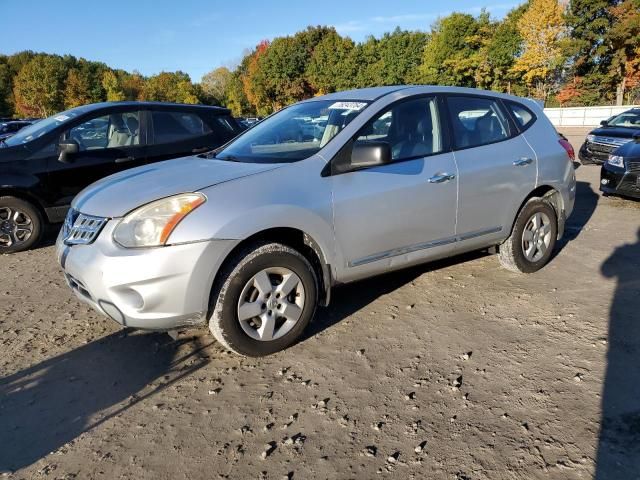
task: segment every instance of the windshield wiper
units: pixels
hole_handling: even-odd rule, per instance
[[[226,155],[225,157],[221,158],[216,157],[217,159],[225,161],[238,162],[240,161],[238,157],[231,155]]]

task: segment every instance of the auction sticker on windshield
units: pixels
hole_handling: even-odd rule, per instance
[[[339,101],[341,102],[336,102],[327,108],[332,109],[353,110],[358,111],[362,109],[367,106],[367,103],[361,102],[353,102]]]

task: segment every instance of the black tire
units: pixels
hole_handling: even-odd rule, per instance
[[[558,226],[557,217],[555,210],[551,204],[545,200],[540,198],[531,198],[524,206],[519,213],[516,219],[510,236],[499,248],[498,258],[503,267],[514,272],[531,273],[538,271],[548,262],[553,253],[557,238],[557,230]],[[525,230],[531,219],[537,213],[542,213],[546,215],[550,221],[550,243],[543,255],[534,262],[526,258],[523,246],[523,235]]]
[[[268,242],[252,244],[238,252],[223,266],[220,274],[212,289],[209,328],[213,335],[223,346],[237,354],[252,357],[265,356],[285,349],[297,341],[315,314],[318,300],[318,281],[316,272],[310,263],[300,252],[283,244]],[[252,338],[243,329],[238,318],[238,306],[240,297],[248,282],[258,273],[265,268],[286,268],[298,276],[303,286],[305,299],[300,318],[289,331],[279,338],[271,340],[260,340]]]
[[[44,226],[43,218],[39,211],[35,206],[28,202],[18,198],[10,196],[0,196],[0,254],[8,254],[27,250],[31,248],[39,242],[43,232]],[[27,219],[31,228],[31,232],[28,237],[21,233],[16,234],[12,227],[12,220],[14,212],[20,212],[18,219],[20,223],[24,225]],[[11,218],[7,218],[7,212],[11,212]],[[13,231],[13,237],[9,236],[12,229]],[[22,236],[25,240],[20,240]]]

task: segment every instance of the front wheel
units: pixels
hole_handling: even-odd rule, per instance
[[[0,199],[0,254],[13,253],[30,249],[38,242],[42,234],[43,226],[43,220],[38,209],[31,204],[21,199],[10,196],[2,196]]]
[[[209,328],[217,340],[228,349],[238,354],[254,357],[268,355],[287,348],[299,338],[315,313],[318,295],[318,282],[316,273],[307,259],[298,251],[285,245],[276,243],[263,243],[251,246],[241,251],[232,258],[224,268],[212,292],[213,311],[209,321]]]
[[[527,202],[518,215],[515,222],[510,236],[499,248],[499,259],[502,266],[512,271],[526,273],[532,273],[542,268],[549,260],[553,252],[557,237],[557,216],[553,207],[545,200],[538,198],[533,198]]]

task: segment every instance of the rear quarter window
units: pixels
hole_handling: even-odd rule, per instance
[[[519,129],[522,131],[526,130],[528,128],[535,122],[536,118],[532,111],[523,105],[516,102],[506,101],[505,103]]]
[[[236,121],[229,115],[210,114],[203,118],[203,119],[209,126],[212,131],[214,136],[221,142],[225,142],[236,136],[241,130]]]

